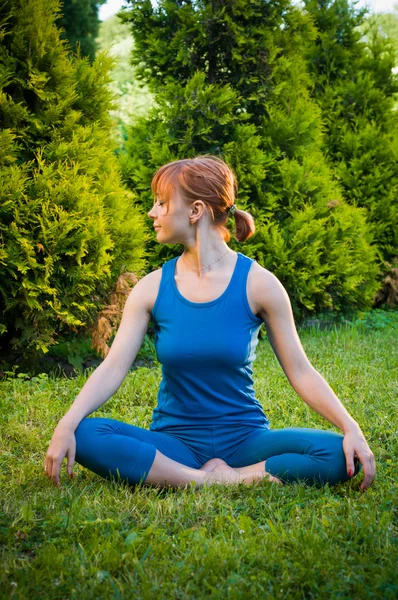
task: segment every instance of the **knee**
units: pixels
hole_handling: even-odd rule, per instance
[[[80,423],[75,431],[76,447],[76,454],[79,455],[88,451],[95,446],[95,440],[96,438],[118,433],[117,428],[118,421],[115,421],[111,419],[92,417],[85,417]]]
[[[76,443],[83,441],[88,437],[95,434],[99,419],[97,418],[91,418],[85,417],[79,424],[75,431]]]
[[[92,445],[93,438],[96,434],[96,428],[98,419],[94,418],[87,418],[87,417],[82,420],[78,426],[75,431],[76,449],[76,459],[79,463],[80,457],[84,454],[86,454],[87,450],[90,446],[90,441]]]
[[[80,438],[83,437],[95,435],[117,434],[121,432],[118,429],[119,422],[115,420],[106,418],[91,417],[87,417],[82,420],[75,431],[75,435]]]
[[[346,482],[356,476],[362,469],[360,462],[356,457],[354,460],[354,472],[353,477],[348,476],[347,461],[343,446],[344,435],[335,433],[328,448],[330,471],[330,483],[334,484]]]

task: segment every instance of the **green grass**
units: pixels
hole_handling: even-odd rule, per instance
[[[396,329],[368,330],[346,326],[328,331],[300,330],[300,338],[311,363],[324,376],[348,410],[359,423],[377,460],[377,479],[364,495],[359,490],[362,473],[345,485],[317,488],[298,483],[281,487],[264,481],[252,486],[218,486],[184,490],[160,489],[107,482],[76,464],[74,480],[70,481],[63,466],[61,491],[55,488],[43,474],[43,459],[54,428],[86,380],[82,374],[75,379],[52,379],[44,375],[29,380],[20,376],[0,383],[1,455],[0,598],[79,598],[190,599],[194,598],[395,599],[398,594],[397,557],[397,422],[396,415],[398,350]],[[294,426],[338,430],[312,410],[298,397],[285,377],[266,339],[259,343],[254,370],[256,392],[274,428]],[[161,377],[160,365],[152,369],[140,368],[130,373],[116,395],[95,414],[124,420],[148,429]]]

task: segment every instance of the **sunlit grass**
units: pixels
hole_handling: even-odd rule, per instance
[[[397,561],[397,425],[398,349],[396,329],[364,332],[351,327],[325,331],[300,331],[301,342],[312,364],[322,374],[361,427],[377,460],[377,479],[364,495],[359,490],[362,474],[342,486],[314,488],[298,483],[281,487],[263,481],[253,486],[219,486],[181,490],[158,490],[145,486],[130,487],[103,480],[76,464],[74,480],[70,481],[63,466],[61,491],[56,489],[43,474],[43,459],[54,428],[86,380],[82,374],[75,379],[53,379],[43,376],[27,380],[21,377],[0,384],[1,462],[1,553],[0,596],[6,598],[178,598],[321,598],[396,599],[398,592]],[[274,428],[295,426],[338,430],[306,405],[292,389],[265,338],[259,343],[254,370],[256,392]],[[158,364],[154,369],[140,368],[130,373],[114,397],[96,413],[149,428],[162,372]]]

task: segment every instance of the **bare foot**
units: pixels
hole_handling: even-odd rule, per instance
[[[200,469],[201,470],[209,472],[214,472],[215,468],[220,465],[223,465],[237,472],[241,476],[242,480],[249,479],[250,476],[254,476],[256,480],[264,478],[270,481],[283,485],[283,482],[278,478],[272,475],[265,471],[265,461],[262,462],[255,465],[247,466],[248,467],[234,468],[230,467],[223,459],[217,458],[213,458],[206,462]]]
[[[235,470],[243,477],[248,477],[251,475],[258,473],[259,471],[255,471],[252,469],[247,469],[244,467],[242,468],[236,468]],[[283,485],[283,481],[278,478],[265,471],[261,471],[264,475],[264,478],[268,480],[276,483],[280,485]]]
[[[272,475],[265,470],[266,461],[262,461],[262,462],[244,467],[236,468],[236,469],[242,476],[247,475],[261,471],[265,472],[266,477],[269,481],[273,481],[283,486],[283,481]]]
[[[264,472],[260,472],[247,474],[242,474],[236,469],[234,469],[226,464],[227,463],[215,465],[206,480],[206,484],[221,484],[228,485],[242,483],[249,485],[255,483],[255,482],[265,478],[268,474]]]
[[[208,461],[204,464],[202,466],[199,470],[207,471],[208,472],[212,472],[217,465],[222,464],[227,465],[227,464],[223,459],[217,458],[213,458]]]

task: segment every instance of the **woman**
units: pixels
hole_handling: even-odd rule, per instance
[[[229,215],[233,215],[236,223],[236,239],[241,242],[249,238],[255,231],[252,215],[235,207],[234,200],[237,187],[235,175],[225,162],[215,156],[199,156],[193,159],[174,161],[160,168],[151,182],[156,202],[148,215],[153,221],[159,244],[184,244],[184,253],[138,281],[127,299],[119,328],[109,353],[102,363],[90,376],[69,410],[56,427],[45,460],[45,471],[58,487],[61,462],[66,456],[69,477],[75,461],[104,477],[118,476],[132,484],[139,482],[152,485],[183,487],[194,481],[197,485],[242,482],[248,484],[264,479],[278,483],[302,480],[313,485],[344,482],[359,472],[361,463],[365,474],[360,488],[364,492],[375,477],[375,460],[358,424],[348,413],[327,383],[308,361],[296,331],[289,299],[283,286],[273,274],[248,257],[229,248],[230,233],[225,225]],[[264,322],[275,353],[290,383],[305,402],[344,433],[303,428],[272,429],[253,388],[252,370],[259,328]],[[155,345],[163,376],[158,394],[158,401],[149,430],[111,419],[85,418],[106,402],[121,385],[141,346],[151,317],[155,325]]]

